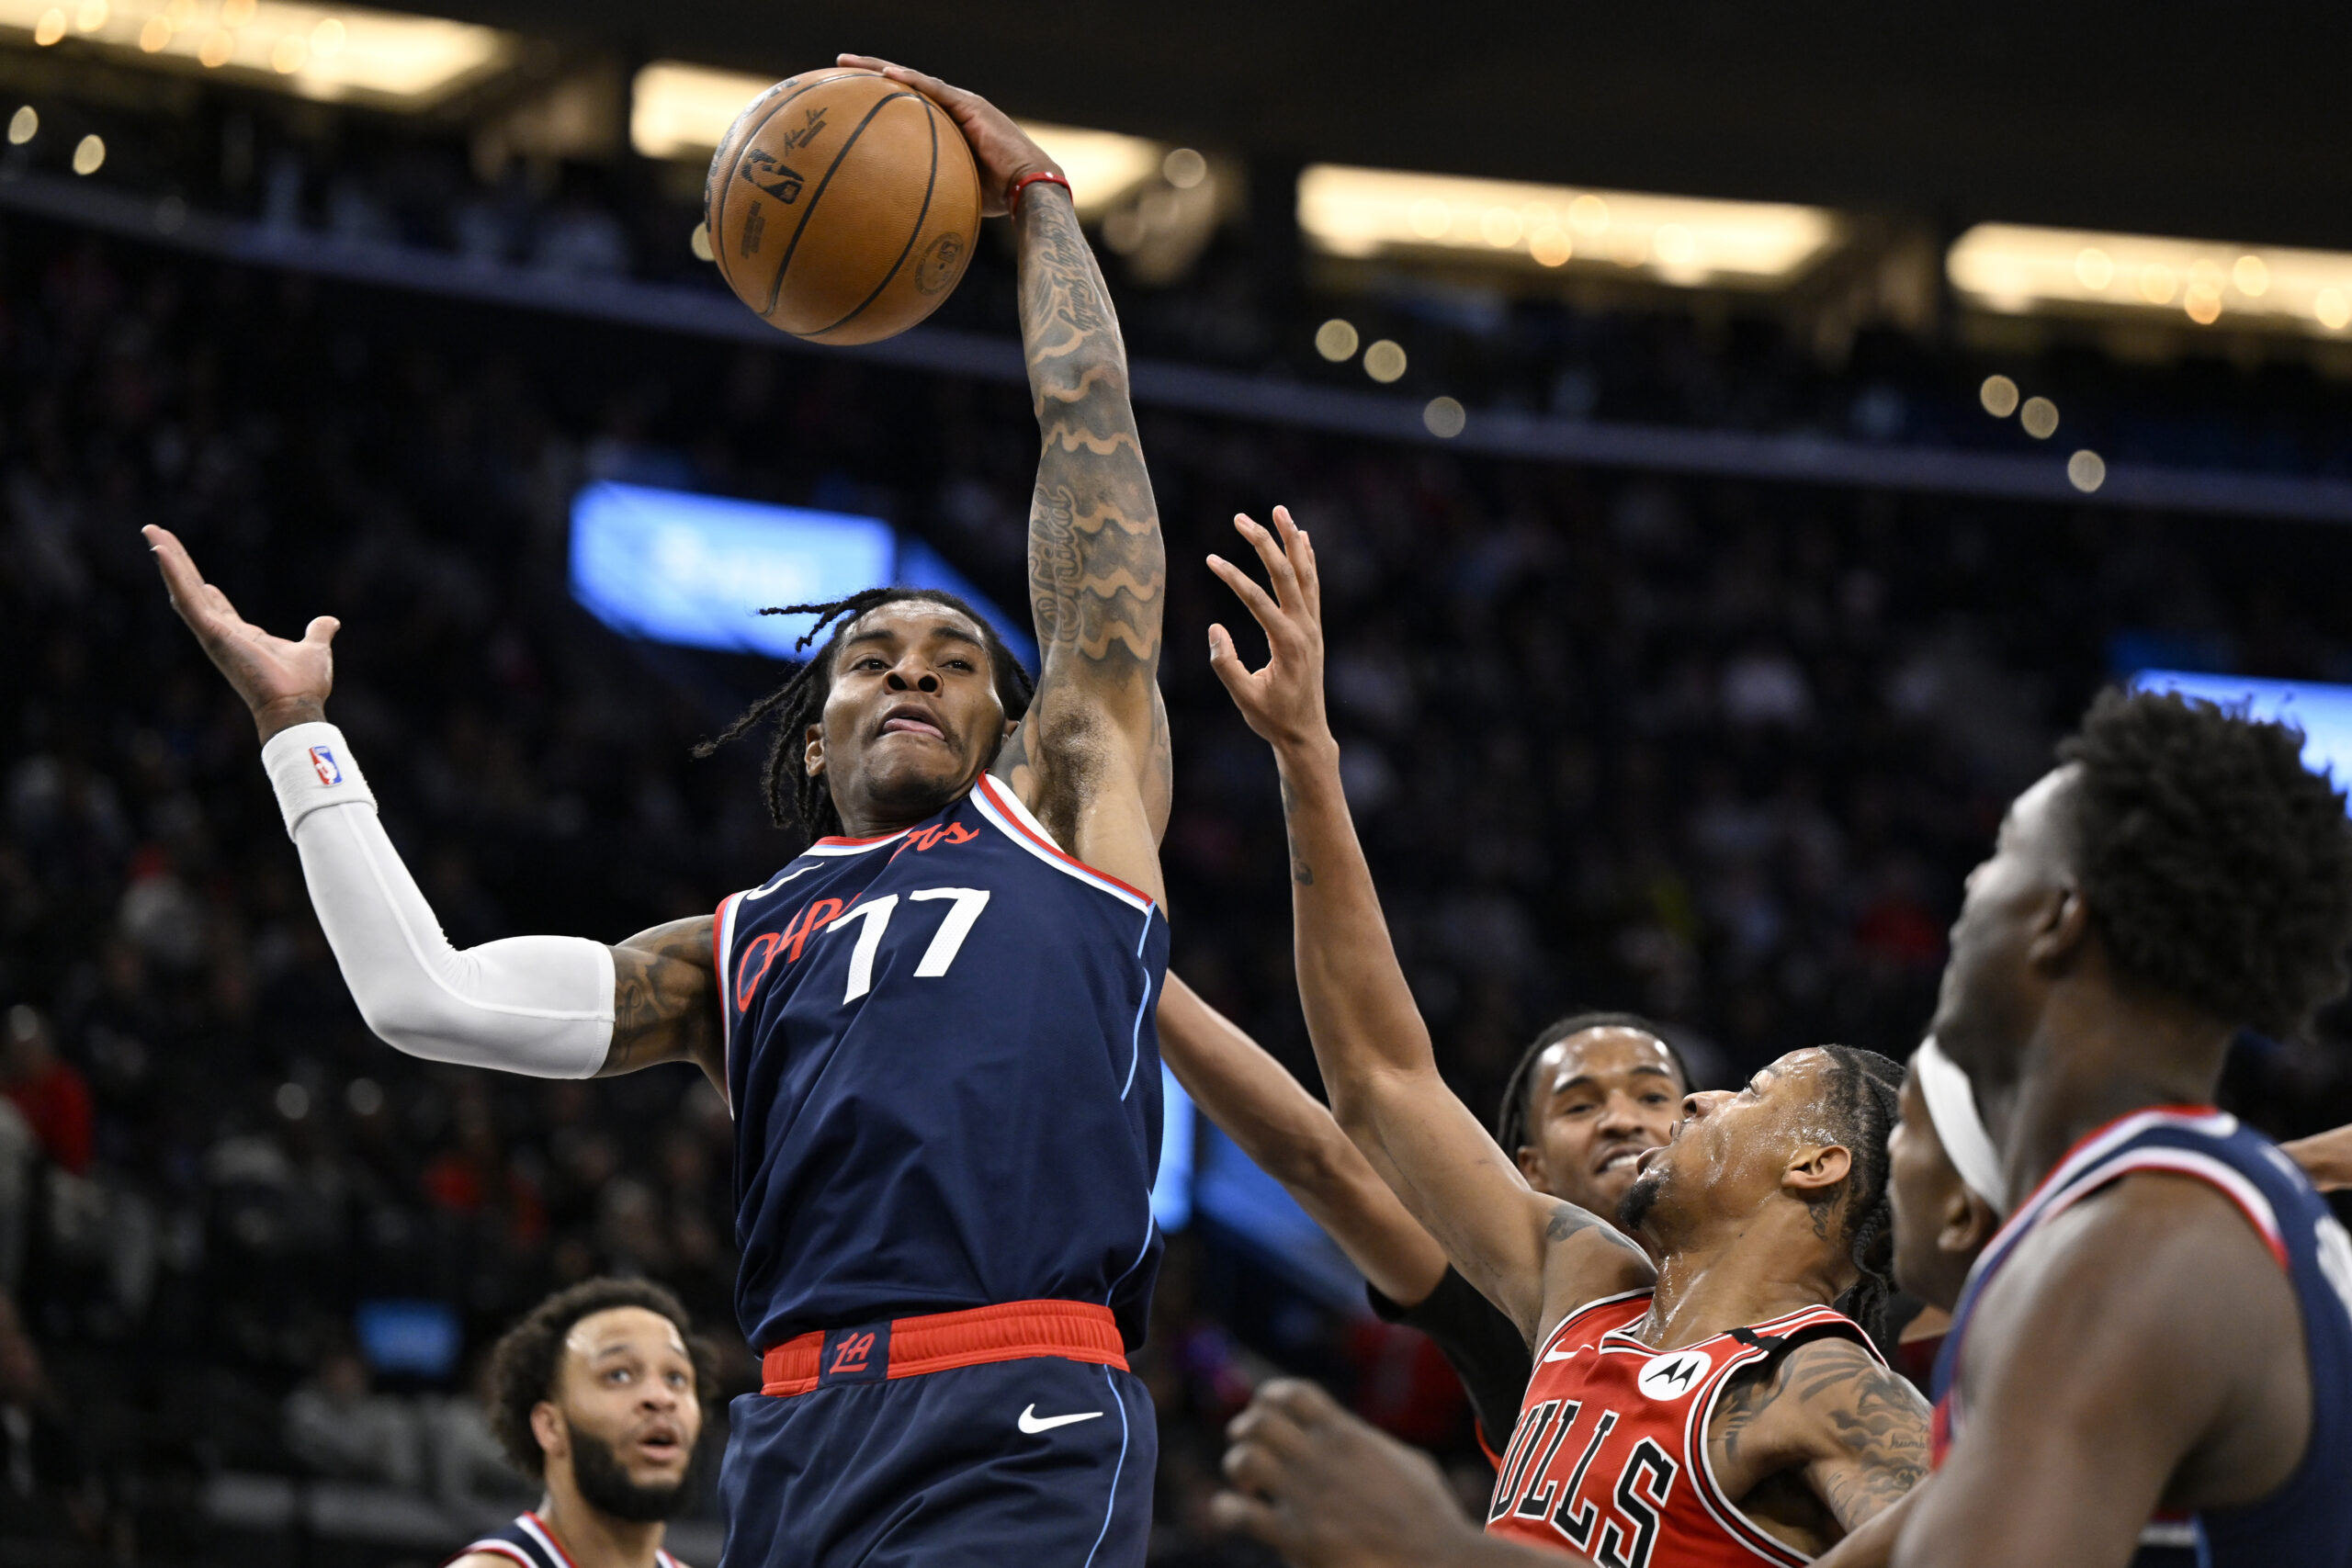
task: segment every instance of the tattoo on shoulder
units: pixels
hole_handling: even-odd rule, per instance
[[[1629,1249],[1638,1256],[1647,1257],[1637,1245],[1600,1216],[1574,1203],[1560,1201],[1554,1209],[1545,1232],[1546,1241],[1555,1244],[1564,1242],[1577,1235],[1589,1231],[1598,1232],[1601,1238]]]
[[[666,1061],[701,1059],[717,1041],[718,1025],[717,984],[712,963],[712,919],[701,916],[652,928],[613,948],[615,979],[613,1035],[607,1055],[596,1077],[617,1076]]]
[[[1825,1340],[1809,1344],[1792,1356],[1787,1381],[1792,1396],[1818,1421],[1836,1450],[1821,1472],[1823,1499],[1849,1529],[1892,1505],[1928,1472],[1928,1405],[1909,1382],[1848,1340]]]

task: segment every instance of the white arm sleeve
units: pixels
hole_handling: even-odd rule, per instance
[[[375,802],[335,726],[308,722],[273,735],[262,754],[301,862],[317,916],[362,1016],[374,1032],[397,1049],[420,1058],[552,1078],[590,1077],[604,1064],[612,1037],[615,973],[612,953],[605,944],[571,937],[530,936],[496,941],[460,953],[453,949],[379,820]]]

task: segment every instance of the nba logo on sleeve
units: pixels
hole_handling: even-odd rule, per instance
[[[322,785],[332,786],[343,783],[343,775],[331,749],[322,746],[313,746],[308,749],[310,758]]]

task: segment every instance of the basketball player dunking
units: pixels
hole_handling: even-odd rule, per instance
[[[719,908],[614,945],[537,935],[454,953],[385,835],[345,742],[323,718],[335,622],[321,618],[295,643],[244,624],[167,532],[148,530],[176,607],[249,705],[322,924],[365,1017],[393,1045],[429,1057],[550,1077],[589,1077],[692,1060],[725,1089],[737,1122],[741,1326],[763,1359],[763,1393],[737,1402],[722,1483],[729,1526],[723,1565],[1142,1563],[1157,1445],[1151,1404],[1124,1358],[1141,1340],[1159,1247],[1148,1211],[1161,1117],[1153,1015],[1168,941],[1157,848],[1170,795],[1169,737],[1157,683],[1166,564],[1114,313],[1060,173],[1012,122],[979,97],[883,62],[843,57],[931,95],[967,133],[993,212],[1010,210],[1017,241],[1021,327],[1042,440],[1028,547],[1042,671],[1034,694],[985,621],[947,595],[880,589],[814,609],[831,634],[798,674],[737,724],[775,723],[766,793],[780,821],[820,835],[797,860]]]
[[[1619,1218],[1657,1261],[1589,1211],[1537,1192],[1444,1083],[1393,950],[1349,817],[1322,698],[1319,595],[1312,545],[1279,509],[1276,536],[1244,519],[1238,524],[1273,581],[1272,595],[1229,562],[1210,560],[1266,630],[1272,659],[1261,671],[1245,669],[1222,626],[1211,629],[1212,663],[1254,730],[1275,746],[1291,838],[1298,972],[1307,1020],[1335,1115],[1467,1279],[1519,1325],[1536,1363],[1489,1506],[1488,1531],[1621,1567],[1803,1562],[1899,1497],[1926,1468],[1927,1410],[1917,1393],[1882,1362],[1861,1328],[1828,1304],[1845,1296],[1874,1316],[1891,1247],[1884,1153],[1901,1069],[1873,1054],[1833,1046],[1784,1055],[1738,1091],[1692,1094],[1672,1143],[1643,1155]],[[1282,1539],[1245,1440],[1229,1468],[1239,1492],[1220,1501],[1237,1523]]]
[[[2352,1241],[2286,1154],[2211,1105],[2230,1039],[2244,1025],[2282,1035],[2343,987],[2352,925],[2352,835],[2341,793],[2301,764],[2301,735],[2167,694],[2108,694],[2096,703],[2055,769],[2012,804],[1991,857],[1970,876],[1933,1031],[2002,1132],[2002,1179],[2013,1207],[1971,1271],[1938,1366],[1938,1470],[1909,1508],[1893,1560],[1901,1568],[2122,1564],[2157,1510],[2193,1514],[2200,1561],[2212,1568],[2344,1568],[2352,1563]]]

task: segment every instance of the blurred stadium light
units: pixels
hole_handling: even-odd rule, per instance
[[[72,39],[125,61],[224,75],[249,86],[269,87],[315,100],[372,102],[382,107],[425,108],[463,86],[506,66],[515,56],[515,39],[496,29],[447,19],[286,0],[228,0],[199,6],[196,0],[80,0],[67,6],[46,0],[0,0],[0,28],[28,34],[43,48]]]
[[[2138,691],[2171,691],[2228,706],[2242,706],[2253,718],[2286,722],[2301,729],[2306,738],[2301,758],[2307,767],[2329,773],[2340,787],[2352,784],[2352,685],[2258,679],[2240,676],[2151,669],[2133,674],[2130,685]]]
[[[1306,168],[1298,182],[1297,221],[1312,245],[1329,254],[1354,258],[1450,252],[1544,268],[1603,266],[1637,271],[1668,285],[1769,288],[1792,281],[1841,238],[1840,220],[1826,209],[1786,204],[1702,199],[1322,164]]]
[[[2207,327],[2220,321],[2335,337],[2352,328],[2352,254],[2161,237],[1983,223],[1964,232],[1948,253],[1947,272],[1953,288],[1976,307],[2007,315],[2059,310],[2171,315]]]
[[[1034,672],[1037,658],[1035,640],[926,545],[876,519],[603,480],[584,487],[574,499],[571,516],[571,583],[573,598],[616,632],[665,643],[796,660],[807,656],[795,646],[814,617],[759,615],[763,604],[828,601],[881,583],[944,590],[965,598],[985,615],[1017,658]]]
[[[657,61],[641,68],[634,77],[630,114],[630,141],[639,155],[658,159],[707,158],[746,105],[772,84],[773,78],[671,61]],[[1023,127],[1068,174],[1081,215],[1091,217],[1112,206],[1161,170],[1170,148],[1147,139],[1065,126],[1023,122]]]

